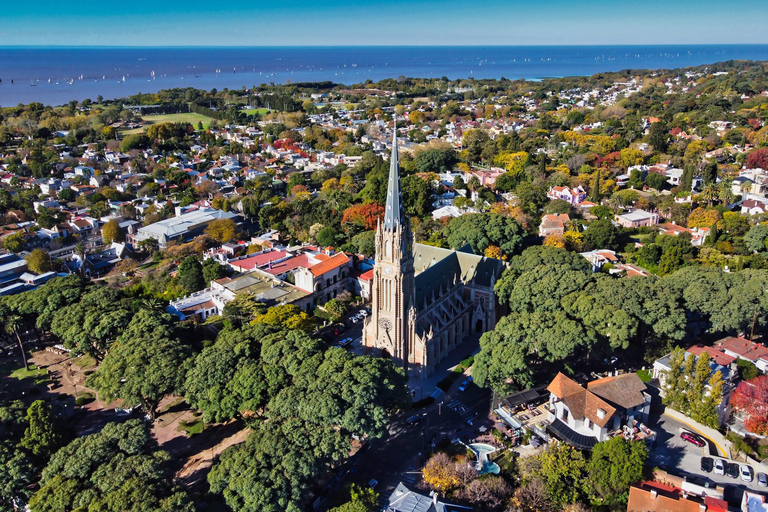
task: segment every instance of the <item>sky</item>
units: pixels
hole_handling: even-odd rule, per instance
[[[8,0],[0,15],[0,46],[28,45],[41,46],[298,46],[417,45],[559,45],[682,44],[768,44],[768,32],[764,28],[768,7],[767,0],[742,0],[735,2],[716,0],[486,0],[479,2],[468,0],[301,0],[266,2],[259,0],[202,1],[198,0],[136,0],[113,2],[86,0],[41,0],[26,2]]]

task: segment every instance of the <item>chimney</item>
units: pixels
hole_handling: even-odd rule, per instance
[[[655,500],[658,494],[657,490],[655,489],[651,489],[650,491],[650,495],[651,499]]]
[[[699,512],[706,512],[707,508],[707,506],[703,503],[702,502],[699,506]]]

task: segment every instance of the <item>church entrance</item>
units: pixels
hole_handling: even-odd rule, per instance
[[[482,320],[477,320],[476,325],[476,332],[478,332],[479,333],[483,331],[483,324]]]

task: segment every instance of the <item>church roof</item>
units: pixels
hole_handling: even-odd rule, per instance
[[[424,303],[430,301],[433,294],[437,297],[442,297],[441,291],[449,290],[456,280],[472,281],[479,286],[491,286],[492,281],[498,278],[502,270],[502,264],[500,260],[479,256],[467,251],[467,246],[457,251],[430,246],[416,243],[414,247],[414,257],[416,306],[417,310],[421,309]]]
[[[393,132],[392,150],[390,160],[390,165],[384,223],[383,227],[388,230],[393,231],[399,226],[404,224],[405,219],[402,201],[402,194],[400,186],[400,179],[399,164],[397,142],[397,128],[395,124]]]

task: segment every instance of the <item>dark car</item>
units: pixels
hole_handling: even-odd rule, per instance
[[[699,447],[705,447],[706,443],[703,438],[702,438],[696,434],[689,432],[682,432],[680,435],[681,438]]]
[[[730,478],[734,478],[734,479],[739,477],[739,465],[735,463],[727,463],[726,466],[726,475]]]
[[[414,416],[416,415],[408,417],[406,421],[407,425],[412,425],[417,424],[423,421],[425,417],[421,416]]]
[[[701,460],[701,470],[706,472],[708,473],[712,471],[713,470],[714,462],[712,458],[708,457],[702,457]]]

